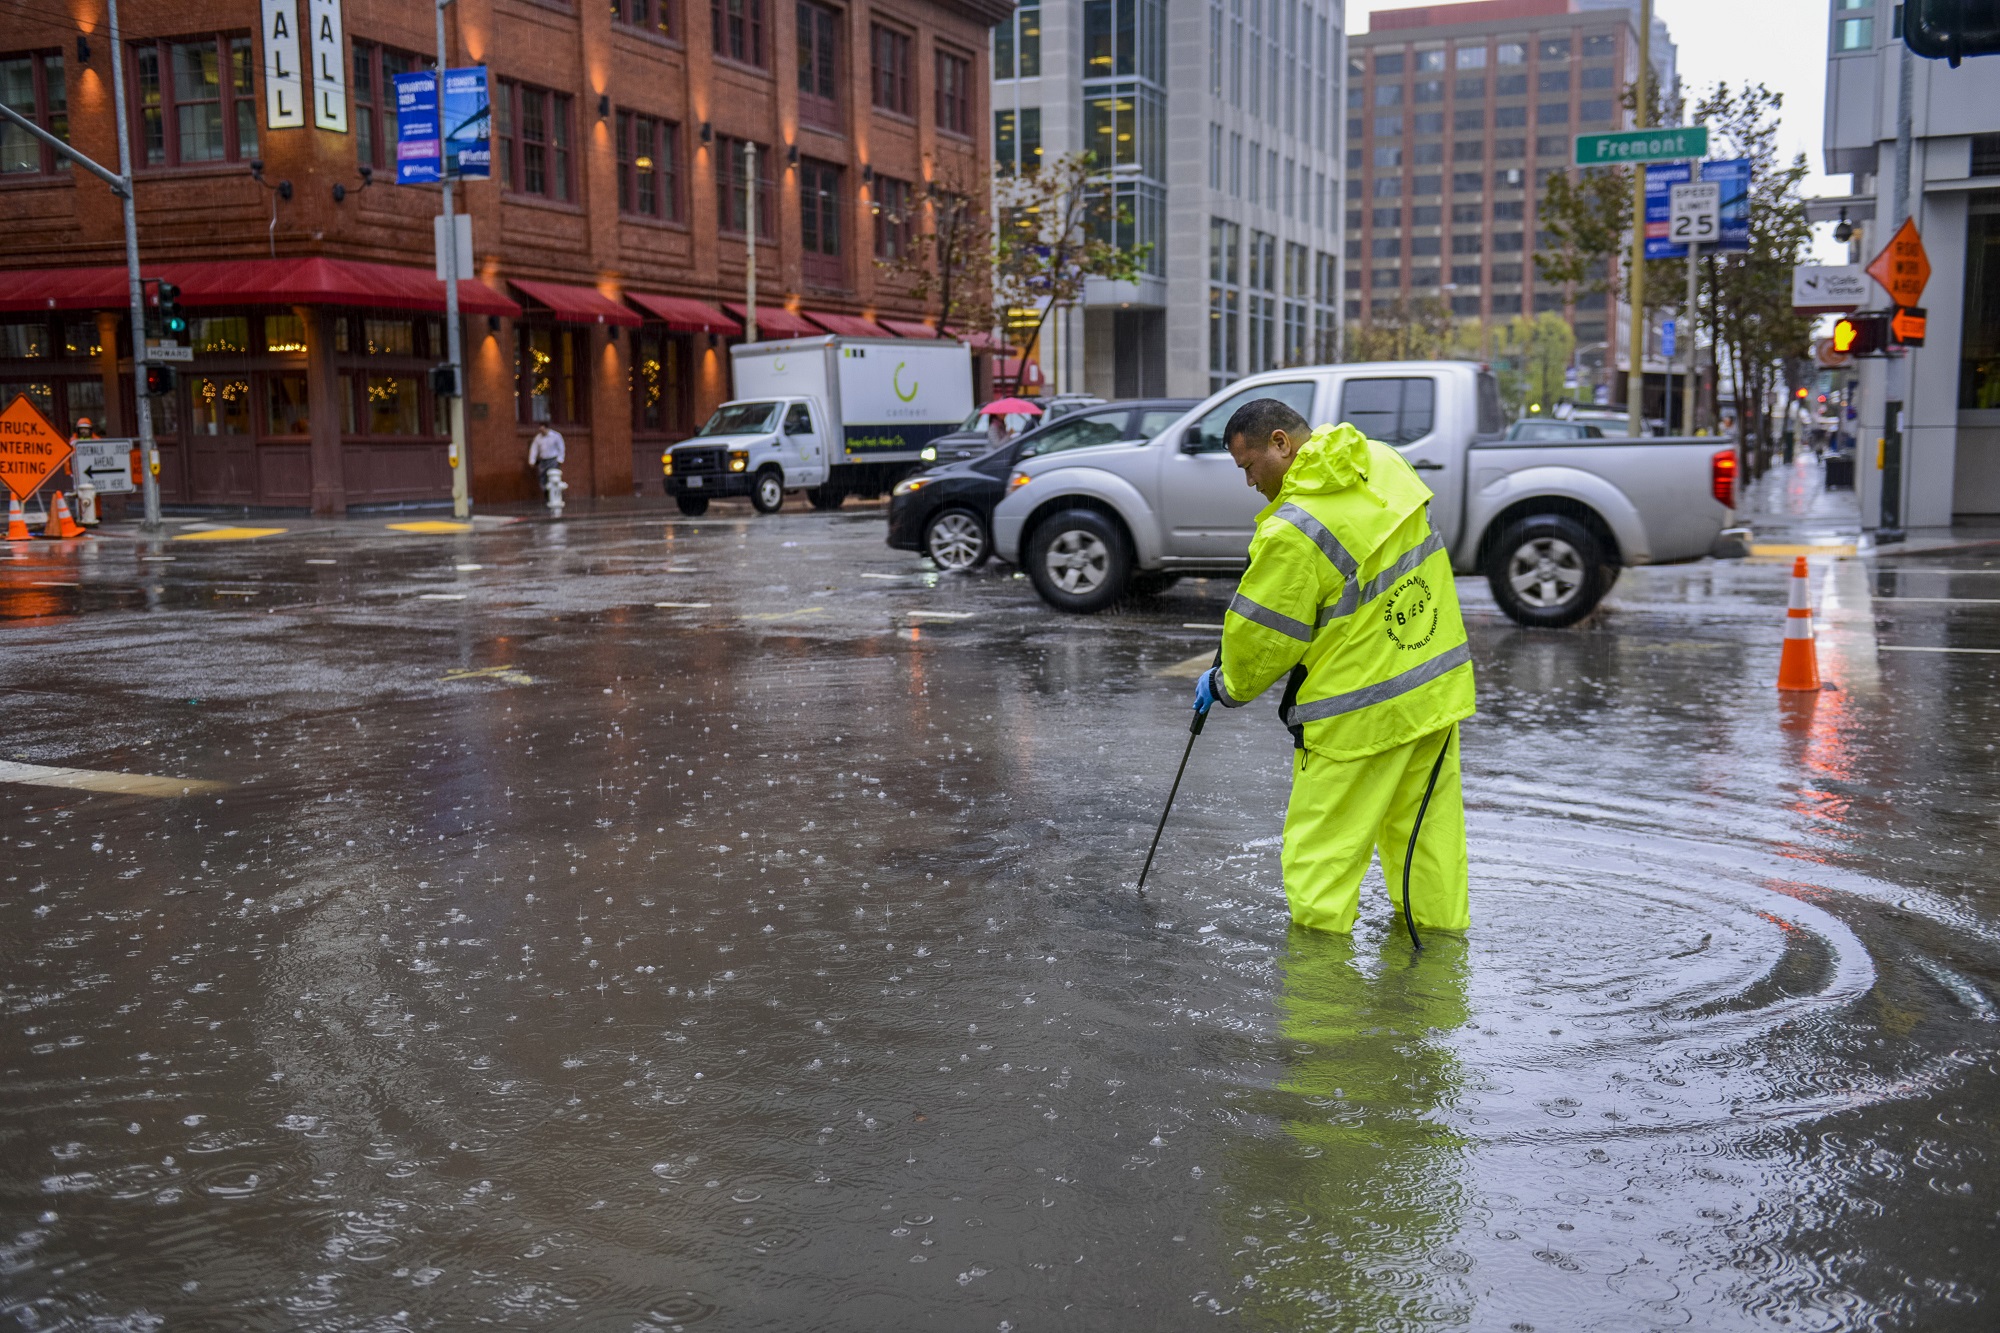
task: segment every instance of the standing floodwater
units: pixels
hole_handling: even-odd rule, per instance
[[[1264,704],[1209,720],[1141,902],[1130,890],[1183,744],[1190,678],[1211,655],[1228,586],[1194,581],[1107,618],[1056,618],[1004,570],[944,579],[881,544],[880,514],[715,515],[701,522],[633,518],[430,537],[356,526],[240,544],[100,541],[87,557],[37,548],[0,569],[11,763],[206,780],[217,788],[182,796],[1,783],[0,1310],[11,1327],[778,1329],[1988,1329],[2000,1186],[2000,907],[1994,892],[1998,657],[1888,652],[1909,643],[2000,645],[1995,605],[1907,599],[2000,597],[2000,559],[1814,563],[1826,694],[1773,698],[1789,561],[1629,572],[1596,623],[1560,634],[1519,631],[1464,582],[1481,711],[1463,727],[1475,928],[1412,954],[1372,873],[1353,939],[1288,930],[1276,859],[1289,741]]]

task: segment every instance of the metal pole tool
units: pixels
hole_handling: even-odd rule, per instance
[[[1176,795],[1190,757],[1195,740],[1201,733],[1205,724],[1207,713],[1201,710],[1196,710],[1190,723],[1188,740],[1166,803],[1138,881],[1138,894],[1143,897],[1145,882],[1159,844]],[[1218,648],[1212,666],[1220,666],[1221,654]]]

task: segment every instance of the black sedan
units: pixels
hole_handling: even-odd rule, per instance
[[[1169,427],[1199,400],[1187,399],[1126,400],[1072,412],[1020,435],[1003,446],[968,460],[936,465],[899,481],[891,495],[887,543],[893,548],[926,553],[942,571],[968,571],[984,563],[991,554],[990,518],[1003,494],[1011,466],[1022,459],[1097,445],[1148,440]]]

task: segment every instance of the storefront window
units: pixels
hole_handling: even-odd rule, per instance
[[[250,385],[246,380],[211,376],[194,378],[189,385],[193,432],[198,435],[252,435]]]
[[[516,360],[518,419],[524,422],[576,423],[582,419],[580,411],[578,333],[568,328],[518,326]]]
[[[304,320],[296,315],[272,315],[264,317],[264,332],[266,351],[274,353],[301,353],[306,351]]]
[[[415,355],[414,320],[367,319],[363,321],[363,351],[369,355]]]
[[[55,416],[55,401],[54,384],[46,381],[30,382],[0,382],[0,408],[12,402],[16,396],[24,395],[46,415]]]
[[[411,436],[420,434],[417,377],[372,375],[366,378],[366,391],[368,422],[367,430],[370,435],[400,435]]]
[[[44,322],[0,323],[0,359],[38,359],[49,355],[50,342],[48,325]]]
[[[249,320],[248,316],[204,316],[190,319],[190,337],[195,351],[199,353],[242,353],[250,351]]]
[[[648,330],[634,337],[631,382],[634,433],[672,433],[686,430],[684,354],[687,347],[682,339]]]
[[[299,374],[274,374],[266,377],[267,431],[273,435],[307,435],[310,431],[306,375]]]

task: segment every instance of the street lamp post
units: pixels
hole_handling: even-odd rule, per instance
[[[439,136],[439,170],[442,193],[442,255],[445,272],[447,351],[452,394],[449,399],[453,512],[456,519],[464,520],[470,515],[469,472],[465,434],[462,334],[460,317],[457,234],[454,216],[453,171],[446,149],[445,98],[447,55],[444,9],[451,0],[437,0],[435,7],[435,30],[437,50],[436,91],[436,120]]]
[[[752,343],[758,342],[757,310],[756,199],[755,194],[757,145],[747,140],[744,145],[746,277],[745,342]]]

